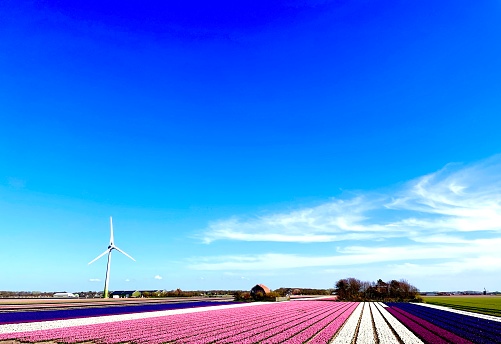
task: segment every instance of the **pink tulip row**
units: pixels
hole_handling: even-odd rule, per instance
[[[326,301],[296,301],[287,303],[267,304],[256,306],[235,308],[134,320],[123,321],[91,325],[0,335],[0,340],[13,339],[31,342],[49,341],[53,340],[63,343],[72,343],[90,341],[98,343],[117,343],[122,342],[145,343],[162,343],[175,341],[185,343],[253,343],[257,342],[270,343],[278,343],[286,341],[290,343],[302,343],[313,337],[312,343],[326,343],[338,330],[356,307],[357,303],[338,303]]]
[[[267,331],[259,333],[259,335],[247,338],[254,343],[259,342],[268,344],[281,343],[285,342],[290,343],[303,343],[320,331],[330,322],[334,321],[339,316],[347,311],[348,304],[337,304],[337,307],[332,307],[326,308],[314,313],[299,317],[294,318],[291,316],[282,320],[279,324],[275,323],[276,326],[271,325]],[[236,339],[232,342],[238,342]]]
[[[353,302],[351,303],[347,303],[345,307],[339,312],[334,313],[320,321],[294,337],[294,339],[302,340],[301,343],[305,342],[307,338],[311,338],[307,343],[315,344],[326,343],[337,333],[340,328],[350,316],[357,306],[357,303]]]
[[[148,335],[158,333],[160,329],[164,329],[159,333],[164,336],[168,335],[173,329],[184,330],[189,334],[194,331],[203,330],[208,328],[205,321],[211,321],[210,316],[211,312],[204,312],[204,319],[198,320],[201,314],[186,314],[175,316],[170,316],[140,320],[126,321],[97,325],[91,325],[68,328],[57,330],[37,331],[28,333],[26,339],[29,340],[35,336],[46,338],[64,338],[68,341],[78,341],[95,339],[98,333],[105,340],[107,336],[115,336],[119,333],[123,334],[127,333],[131,334],[135,332],[140,333],[144,333],[144,338],[154,339]],[[217,312],[223,319],[225,315],[229,315],[233,312]],[[187,323],[191,323],[191,327],[183,326]],[[216,327],[216,323],[212,323],[210,328]],[[74,340],[69,334],[73,334]],[[113,331],[108,331],[111,327]],[[175,334],[179,337],[179,332]]]
[[[251,343],[260,342],[280,342],[292,336],[306,326],[307,327],[319,320],[324,318],[341,309],[342,304],[337,304],[329,302],[316,302],[295,302],[282,305],[285,312],[280,314],[273,310],[274,314],[272,313],[263,318],[251,320],[246,328],[242,329],[241,323],[237,328],[230,332],[228,328],[223,329],[221,333],[212,338],[219,343],[240,343],[247,342]],[[199,342],[199,335],[192,338],[193,343]],[[249,319],[243,319],[246,323]],[[298,306],[301,306],[298,313]]]
[[[244,314],[242,321],[238,321],[238,325],[232,328],[225,326],[219,330],[213,331],[206,335],[211,335],[212,339],[220,343],[243,342],[253,342],[261,341],[278,334],[291,327],[296,327],[312,318],[317,319],[323,314],[340,306],[329,302],[314,303],[316,302],[306,302],[282,304],[280,308],[274,307],[263,316],[258,316],[253,319],[249,318],[249,314]],[[183,342],[191,342],[196,343],[200,342],[200,335],[198,334],[190,338],[184,338]],[[246,324],[246,328],[242,328],[242,322]],[[297,306],[301,306],[298,313]]]
[[[344,324],[349,317],[351,312],[353,312],[356,307],[357,306],[353,306],[349,311],[345,312],[326,326],[323,330],[316,334],[308,343],[315,344],[319,344],[328,343],[340,329]]]
[[[349,344],[354,342],[354,337],[355,337],[362,313],[364,306],[363,302],[358,304],[358,305],[347,320],[343,326],[336,335],[332,343],[335,344]]]
[[[167,338],[171,340],[181,339],[183,343],[191,343],[210,342],[217,341],[221,343],[233,342],[254,341],[254,338],[261,336],[272,331],[275,327],[279,326],[281,321],[289,316],[290,307],[284,307],[288,304],[281,304],[283,307],[274,307],[271,309],[259,307],[259,312],[255,312],[254,308],[241,313],[232,312],[231,319],[226,319],[218,313],[211,313],[215,319],[205,319],[202,322],[194,321],[200,323],[201,328],[196,332],[186,328],[185,333],[173,333],[173,336],[178,338]],[[313,316],[316,307],[307,312]],[[247,324],[247,327],[243,328],[243,323]],[[206,326],[208,321],[211,326]],[[254,336],[252,340],[247,338]],[[166,341],[165,337],[161,340]]]

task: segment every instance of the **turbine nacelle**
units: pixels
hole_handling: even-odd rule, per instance
[[[134,261],[136,260],[120,249],[116,246],[115,246],[113,242],[114,240],[112,220],[112,218],[110,215],[110,243],[106,251],[101,254],[93,260],[87,264],[89,265],[91,264],[103,256],[107,253],[111,253],[111,251],[115,249],[116,250],[125,255]]]

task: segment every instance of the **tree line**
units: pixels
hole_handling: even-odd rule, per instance
[[[338,300],[343,301],[412,301],[416,302],[421,300],[418,289],[414,286],[404,279],[385,282],[380,279],[376,282],[362,281],[355,278],[351,277],[338,280],[335,286],[335,290]]]
[[[327,289],[299,288],[288,288],[282,287],[277,289],[273,290],[266,294],[259,294],[251,295],[251,293],[247,291],[238,291],[233,293],[234,299],[236,301],[243,301],[247,302],[252,301],[274,301],[278,297],[285,297],[295,295],[331,295],[334,289]]]

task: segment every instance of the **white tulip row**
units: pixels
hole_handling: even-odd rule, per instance
[[[364,306],[359,326],[356,343],[359,344],[368,344],[372,343],[376,344],[376,340],[375,338],[372,320],[371,312],[370,307],[370,303],[364,301]]]
[[[377,308],[377,312],[373,310],[373,314],[378,313],[388,322],[391,327],[400,338],[405,344],[423,344],[423,342],[416,336],[406,327],[400,322],[391,314],[386,310],[387,306],[382,303],[374,303],[375,308]],[[381,337],[380,340],[381,343]]]
[[[443,306],[435,305],[432,304],[416,303],[416,305],[428,307],[451,312],[464,315],[471,316],[488,320],[497,321],[497,322],[501,322],[501,317],[487,315],[476,313],[465,311],[455,309]]]
[[[330,343],[333,344],[348,344],[352,343],[358,328],[358,333],[356,339],[356,344],[376,343],[375,332],[379,343],[397,344],[400,343],[399,339],[395,336],[395,332],[404,344],[423,344],[423,342],[386,310],[383,304],[374,302],[360,303],[335,337]]]
[[[337,344],[351,344],[357,328],[359,321],[364,305],[363,303],[360,303],[348,319],[332,341],[330,343]]]
[[[395,336],[390,327],[381,314],[377,308],[376,304],[371,302],[370,305],[371,312],[376,331],[379,342],[387,344],[399,344],[398,340]]]

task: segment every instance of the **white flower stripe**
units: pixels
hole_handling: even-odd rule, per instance
[[[364,305],[356,342],[358,344],[363,344],[376,343],[373,326],[371,313],[370,312],[370,303],[364,301]]]
[[[369,303],[372,316],[375,327],[379,342],[387,344],[399,344],[398,340],[395,336],[388,324],[384,319],[377,308],[374,302]]]
[[[352,314],[348,319],[334,339],[330,343],[337,344],[351,344],[356,331],[359,320],[361,316],[364,304],[360,303]]]
[[[423,344],[423,342],[416,336],[406,327],[400,322],[392,315],[386,310],[387,306],[382,303],[375,303],[376,307],[382,316],[387,321],[403,342],[405,344]]]

